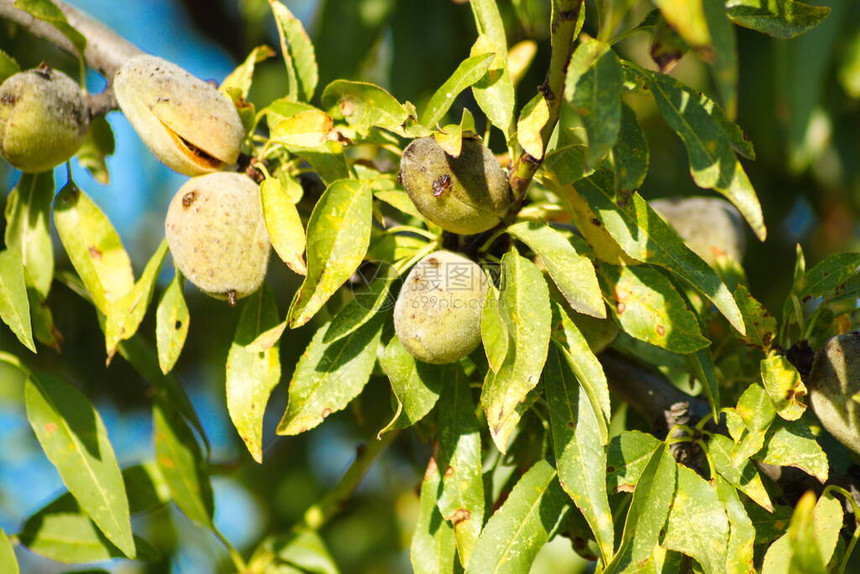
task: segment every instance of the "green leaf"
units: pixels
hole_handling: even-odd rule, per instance
[[[134,514],[151,512],[167,504],[170,500],[170,490],[155,461],[148,461],[142,464],[125,468],[122,473],[129,500],[130,512]]]
[[[116,558],[125,558],[125,554],[116,547],[93,523],[81,509],[77,501],[69,495],[64,495],[55,500],[27,519],[19,535],[20,543],[33,552],[50,559],[65,563],[78,563],[99,562]],[[134,554],[138,560],[156,560],[159,554],[141,538],[134,536]]]
[[[515,99],[513,81],[508,69],[508,60],[507,42],[504,25],[495,0],[476,0],[469,3],[472,10],[478,33],[478,38],[471,50],[470,57],[491,53],[495,54],[495,59],[483,77],[471,87],[476,101],[491,123],[504,133],[506,140],[510,139],[513,130]]]
[[[156,337],[158,356],[158,362],[162,373],[166,374],[172,370],[181,353],[187,336],[190,323],[190,317],[188,309],[183,293],[184,280],[178,271],[163,293],[157,307],[156,316]]]
[[[798,468],[816,478],[822,483],[826,482],[829,472],[829,465],[827,457],[806,422],[802,420],[789,421],[776,418],[768,431],[763,449],[754,458],[768,464],[780,466],[790,466]]]
[[[766,351],[770,350],[775,338],[777,330],[777,324],[776,320],[761,303],[752,297],[746,285],[740,283],[735,290],[734,296],[743,317],[744,323],[747,328],[747,333],[741,339],[745,344],[754,346]]]
[[[736,488],[745,494],[763,508],[772,513],[773,505],[757,471],[754,465],[748,461],[744,461],[741,465],[735,466],[731,458],[734,442],[724,435],[714,434],[708,444],[708,452],[716,472]]]
[[[443,517],[453,525],[461,565],[465,568],[469,562],[483,525],[485,499],[482,466],[480,429],[469,383],[459,366],[455,366],[455,371],[446,379],[439,402],[439,448],[438,461],[442,482],[438,497],[438,506]]]
[[[735,29],[728,17],[724,0],[703,0],[704,13],[711,36],[711,46],[700,51],[703,59],[707,61],[712,71],[712,75],[721,98],[722,106],[728,117],[735,118],[737,109],[738,58]]]
[[[326,332],[332,323],[326,324],[319,328],[298,363],[289,386],[289,402],[285,413],[277,428],[277,434],[286,435],[299,434],[317,426],[329,415],[342,409],[359,394],[367,382],[374,366],[382,329],[383,321],[378,317],[353,333],[330,344],[324,343]]]
[[[737,494],[737,490],[719,475],[714,475],[713,479],[717,489],[717,493],[725,508],[729,524],[729,536],[726,549],[726,561],[725,570],[726,574],[748,574],[754,571],[753,563],[754,555],[754,546],[756,531],[746,511]]]
[[[289,98],[293,100],[301,99],[309,102],[313,97],[318,80],[318,69],[314,47],[301,22],[282,2],[274,0],[269,1],[277,26],[281,48],[287,72],[287,93]]]
[[[751,182],[735,154],[732,140],[721,119],[722,113],[712,100],[667,75],[648,72],[645,76],[663,117],[684,142],[688,153],[691,175],[698,186],[707,189],[714,189],[722,194],[738,208],[760,240],[764,240],[767,234],[759,201]]]
[[[280,380],[281,373],[279,349],[277,343],[262,352],[246,348],[259,334],[279,323],[278,311],[274,298],[265,286],[249,298],[244,305],[228,355],[226,366],[226,385],[227,407],[232,422],[255,461],[262,464],[262,431],[265,409],[271,393]]]
[[[557,472],[547,460],[539,460],[519,480],[501,507],[494,513],[481,533],[466,573],[522,573],[528,571],[538,552],[546,543],[564,513],[567,497],[559,485]]]
[[[601,277],[607,282],[607,296],[614,308],[615,314],[623,330],[638,339],[679,354],[688,354],[707,347],[710,343],[701,333],[697,318],[687,306],[683,298],[668,278],[655,268],[645,265],[620,267],[604,264],[600,268]]]
[[[441,476],[434,458],[431,458],[421,483],[419,509],[410,549],[411,564],[415,574],[437,574],[445,572],[453,572],[454,568],[456,548],[454,529],[450,522],[443,518],[437,504],[437,497],[441,482]]]
[[[521,222],[508,227],[507,232],[524,243],[540,258],[552,279],[572,308],[578,312],[600,318],[606,318],[605,306],[592,262],[589,258],[578,253],[569,240],[563,235],[547,225],[536,222]]]
[[[604,227],[626,254],[636,260],[656,264],[679,276],[698,290],[715,305],[739,333],[745,334],[745,329],[739,309],[730,292],[714,270],[688,247],[669,224],[656,213],[637,192],[630,196],[616,197],[611,183],[604,172],[599,173],[576,184],[576,189],[587,202]]]
[[[667,519],[675,490],[676,480],[676,464],[665,444],[661,444],[655,451],[641,475],[635,489],[625,522],[622,537],[615,556],[605,569],[606,574],[621,572],[631,567],[640,566],[651,558]]]
[[[154,387],[156,397],[168,404],[187,420],[191,423],[206,445],[208,451],[209,443],[201,423],[184,389],[173,375],[163,373],[160,369],[156,351],[150,344],[137,335],[120,343],[117,350],[123,358],[131,364],[136,371]]]
[[[88,196],[70,180],[57,195],[54,202],[54,220],[61,241],[71,262],[96,306],[105,315],[109,314],[111,304],[129,292],[135,284],[130,260],[117,233],[105,215]]]
[[[482,343],[490,368],[494,373],[498,373],[507,354],[509,339],[506,326],[499,309],[499,292],[491,282],[482,312],[481,329]]]
[[[710,45],[711,37],[709,32],[703,3],[706,0],[654,0],[654,4],[659,8],[664,18],[681,36],[691,47],[698,48]]]
[[[818,546],[824,564],[828,564],[832,558],[840,537],[840,533],[843,523],[843,514],[842,504],[830,492],[820,497],[816,503],[813,513],[814,538]]]
[[[524,152],[537,159],[545,157],[545,152],[544,133],[549,131],[550,111],[549,101],[544,93],[538,92],[523,108],[517,121],[517,140]]]
[[[20,66],[14,58],[4,51],[0,49],[0,84],[9,77],[21,71]]]
[[[87,39],[77,30],[69,24],[64,13],[50,0],[15,0],[15,7],[24,11],[41,20],[48,22],[58,29],[72,44],[77,51],[82,61],[84,57],[84,51],[87,45]]]
[[[294,203],[290,197],[285,186],[277,178],[268,178],[261,183],[262,209],[268,233],[274,249],[284,263],[295,272],[301,275],[307,275],[307,267],[302,256],[306,245],[306,239],[303,225]]]
[[[397,269],[384,263],[380,263],[375,270],[375,275],[367,275],[364,268],[360,268],[358,272],[369,285],[365,289],[351,288],[353,299],[333,317],[331,327],[326,331],[325,343],[331,343],[352,333],[372,319],[381,310],[392,310],[396,300],[391,294],[392,285],[399,277]]]
[[[705,574],[724,574],[727,557],[726,552],[730,528],[724,505],[718,496],[717,489],[686,466],[677,465],[677,487],[667,521],[666,532],[661,544],[668,549],[678,551],[692,557],[703,566]]]
[[[712,354],[709,348],[699,350],[686,356],[692,372],[702,385],[712,410],[715,421],[719,419],[718,412],[721,406],[720,393],[720,384],[717,377]]]
[[[168,251],[166,240],[162,240],[158,248],[147,264],[140,278],[128,292],[119,299],[110,302],[106,315],[105,330],[106,349],[109,362],[116,351],[116,347],[121,340],[127,340],[136,333],[146,313],[154,291],[156,281],[165,257]]]
[[[276,124],[271,130],[270,139],[279,142],[292,151],[297,151],[304,148],[314,149],[324,145],[328,140],[333,128],[333,120],[328,114],[317,109],[310,109],[291,116]]]
[[[260,545],[268,553],[276,555],[274,566],[283,564],[292,566],[299,569],[302,573],[325,574],[338,574],[339,570],[327,549],[323,540],[318,533],[308,530],[303,530],[286,536],[270,537]],[[274,570],[280,574],[282,570]],[[285,574],[293,571],[287,570]]]
[[[20,570],[18,564],[11,542],[3,530],[0,528],[0,569],[7,574],[19,574]]]
[[[638,431],[624,431],[618,435],[612,438],[607,449],[607,463],[606,472],[607,488],[610,493],[627,492],[632,492],[639,481],[642,473],[656,450],[663,443],[652,435]]]
[[[421,117],[421,124],[432,129],[441,121],[457,97],[461,92],[474,84],[484,76],[495,58],[495,54],[481,54],[462,61],[454,72],[436,91],[427,104]]]
[[[602,446],[608,442],[608,427],[611,415],[610,398],[608,383],[601,364],[590,348],[588,342],[578,327],[557,302],[553,302],[553,309],[552,321],[555,331],[553,335],[554,340],[561,345],[563,357],[583,388],[594,412]]]
[[[156,401],[153,408],[153,436],[158,467],[171,492],[171,497],[183,513],[191,520],[201,526],[213,528],[213,497],[210,482],[202,467],[203,461],[197,441],[186,423],[171,407]]]
[[[809,297],[825,296],[843,285],[860,270],[860,253],[854,252],[847,252],[829,256],[804,273],[801,279],[794,284],[794,289],[799,299],[804,300]]]
[[[489,371],[482,391],[481,402],[486,411],[487,421],[493,439],[500,451],[505,452],[510,435],[522,415],[526,395],[537,385],[546,357],[550,333],[551,312],[547,285],[539,269],[530,261],[513,252],[508,252],[502,259],[502,279],[499,310],[509,338],[507,354],[497,374]]]
[[[30,307],[25,280],[25,272],[19,253],[13,250],[5,249],[0,252],[0,318],[12,331],[21,343],[34,353],[37,352],[34,340],[30,316]]]
[[[817,27],[830,13],[832,8],[825,6],[815,6],[791,0],[769,0],[765,3],[761,0],[727,0],[726,4],[729,16],[733,22],[741,26],[767,34],[774,37],[786,39],[795,37]]]
[[[76,154],[78,161],[92,176],[95,180],[103,185],[109,185],[110,177],[105,158],[114,154],[115,150],[115,139],[111,126],[104,117],[94,117],[90,121],[86,139]]]
[[[558,136],[554,148],[546,156],[543,167],[553,173],[561,184],[567,184],[580,180],[585,174],[585,155],[587,148],[585,129],[581,127],[565,128],[562,124],[557,131]],[[565,115],[563,106],[561,119],[564,120]]]
[[[274,50],[267,45],[261,45],[254,48],[240,65],[224,79],[218,89],[227,95],[229,89],[237,89],[244,99],[247,99],[252,83],[256,65],[261,62],[275,55]],[[275,13],[279,11],[279,8],[274,8]]]
[[[798,371],[785,356],[773,354],[761,361],[761,378],[779,416],[787,420],[796,420],[802,416],[806,409],[806,404],[801,400],[807,395],[807,390]]]
[[[585,155],[585,168],[588,172],[598,167],[601,159],[609,153],[617,141],[622,119],[621,96],[623,84],[623,73],[617,56],[608,44],[583,36],[571,59],[566,77],[565,98],[584,126],[588,144]]]
[[[369,83],[344,80],[336,80],[328,85],[323,92],[321,100],[322,106],[332,117],[345,119],[348,124],[363,134],[368,133],[371,127],[379,127],[397,133],[403,133],[403,127],[410,118],[410,112],[388,92],[379,86]]]
[[[28,419],[47,457],[58,471],[65,485],[103,533],[127,556],[133,558],[135,554],[130,518],[129,505],[121,473],[105,427],[98,413],[82,393],[64,381],[47,374],[39,374],[38,379],[28,378],[25,387],[25,399]]]
[[[615,173],[615,183],[617,188],[622,191],[631,192],[640,188],[647,176],[649,164],[649,147],[642,128],[638,121],[636,114],[626,103],[622,102],[620,131],[612,153],[613,166]]]
[[[311,215],[308,225],[307,255],[308,259],[308,273],[300,289],[296,294],[288,314],[291,328],[296,328],[305,324],[314,316],[329,298],[356,270],[367,252],[370,240],[372,213],[372,194],[369,184],[354,180],[338,180],[329,186],[317,203]]]
[[[7,248],[16,250],[21,256],[28,281],[44,298],[48,296],[53,278],[54,270],[54,253],[50,230],[50,213],[54,192],[53,171],[36,174],[22,174],[21,178],[6,200],[5,215],[6,221],[5,240]]]
[[[380,435],[396,428],[407,428],[425,417],[437,403],[444,382],[453,374],[457,374],[458,367],[454,365],[434,365],[416,361],[400,342],[397,337],[393,337],[386,347],[378,362],[389,379],[392,390],[398,402],[398,410],[393,419],[385,428],[380,431]]]
[[[613,553],[614,539],[613,520],[607,497],[605,474],[606,464],[606,452],[603,447],[597,418],[589,400],[580,390],[580,384],[561,352],[551,345],[544,374],[546,399],[550,414],[554,453],[556,458],[560,483],[582,513],[598,543],[603,561],[606,564]]]
[[[727,417],[731,417],[730,413],[734,412],[740,419],[743,427],[739,432],[730,431],[736,442],[732,452],[732,461],[735,466],[739,466],[750,457],[759,452],[764,444],[767,431],[776,416],[776,411],[768,394],[762,386],[754,383],[747,388],[739,399],[735,411],[727,410]]]
[[[761,572],[769,574],[779,572],[802,572],[806,574],[825,574],[828,570],[816,540],[815,520],[814,515],[816,507],[815,494],[811,491],[807,491],[800,499],[795,507],[788,530],[785,535],[772,545],[765,556]]]

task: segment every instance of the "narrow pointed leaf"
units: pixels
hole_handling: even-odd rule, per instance
[[[263,417],[271,392],[280,380],[281,373],[279,349],[277,343],[263,351],[248,349],[248,345],[256,339],[259,334],[279,323],[277,306],[270,291],[264,287],[246,301],[228,354],[226,366],[226,386],[227,408],[233,424],[255,461],[262,464],[262,441]]]
[[[622,191],[631,192],[638,189],[643,184],[648,172],[649,162],[649,151],[648,144],[641,126],[634,111],[626,103],[622,102],[622,108],[620,129],[617,141],[612,151],[613,165],[617,189]]]
[[[224,79],[219,88],[225,94],[231,89],[237,89],[243,98],[247,99],[252,84],[255,68],[257,64],[275,55],[275,51],[267,45],[261,45],[254,48],[240,65]]]
[[[623,86],[623,73],[617,56],[609,45],[585,36],[575,51],[570,62],[566,79],[565,97],[574,113],[578,115],[586,133],[588,145],[585,152],[585,170],[590,171],[598,167],[600,160],[607,155],[617,141],[622,119],[621,95]]]
[[[719,419],[718,412],[721,406],[719,381],[718,381],[715,367],[713,357],[709,348],[704,348],[686,356],[692,372],[704,388],[705,394],[711,407],[715,420]]]
[[[140,278],[128,292],[119,299],[110,303],[106,317],[105,329],[106,351],[109,359],[114,355],[118,341],[130,339],[136,333],[146,313],[154,291],[156,281],[165,257],[168,251],[166,240],[162,240],[160,245],[147,264]]]
[[[439,470],[443,480],[437,502],[443,517],[453,525],[461,565],[465,568],[469,562],[483,525],[485,499],[482,466],[480,431],[471,389],[462,371],[458,368],[445,382],[439,404]]]
[[[605,307],[593,264],[589,258],[578,253],[570,241],[559,232],[546,225],[535,222],[521,222],[507,228],[509,233],[527,245],[534,253],[540,257],[550,276],[572,308],[578,312],[600,318],[606,318]]]
[[[159,367],[164,375],[170,372],[178,359],[184,346],[190,323],[190,317],[187,305],[182,291],[184,281],[178,271],[163,293],[157,307],[156,316],[156,337]]]
[[[40,374],[37,379],[28,379],[25,388],[25,399],[28,419],[46,455],[58,471],[65,485],[103,533],[127,556],[133,558],[135,550],[131,527],[129,505],[121,473],[105,427],[98,413],[82,393],[67,383],[48,374]]]
[[[113,131],[107,120],[103,116],[91,118],[86,139],[75,155],[77,160],[90,174],[95,180],[103,185],[108,185],[110,181],[110,174],[108,170],[106,159],[115,153],[115,139]]]
[[[745,494],[763,508],[771,512],[773,511],[773,505],[757,471],[753,464],[747,461],[739,466],[735,466],[731,458],[733,443],[730,438],[723,435],[713,434],[708,445],[709,455],[716,471],[720,475],[734,487]]]
[[[691,47],[698,48],[708,46],[711,40],[703,5],[704,0],[655,0],[654,2],[660,10],[666,20],[681,36]]]
[[[23,174],[15,188],[11,191],[6,200],[5,214],[6,220],[5,240],[7,248],[17,250],[21,257],[25,268],[25,275],[43,297],[47,297],[51,286],[54,270],[54,253],[50,230],[50,211],[54,193],[54,181],[52,171],[38,174]]]
[[[822,296],[826,295],[843,285],[860,271],[860,253],[852,252],[847,252],[829,256],[804,273],[800,280],[796,282],[794,289],[797,293],[798,298]]]
[[[183,513],[191,520],[201,526],[212,528],[213,506],[213,496],[208,476],[204,472],[202,466],[203,461],[198,444],[190,429],[182,418],[168,406],[156,402],[153,411],[153,438],[158,466],[171,492],[171,497]]]
[[[577,182],[576,189],[589,205],[603,226],[627,255],[636,260],[656,264],[679,276],[698,290],[715,305],[738,332],[745,335],[745,328],[740,311],[729,290],[712,268],[687,247],[671,226],[656,213],[637,192],[623,198],[615,196],[611,177],[607,179],[606,174],[598,171],[598,175]]]
[[[437,499],[441,478],[435,459],[431,458],[421,484],[418,517],[410,548],[410,555],[412,567],[415,574],[438,574],[444,572],[453,572],[454,568],[456,549],[454,530],[450,523],[442,517],[437,504]]]
[[[759,0],[728,0],[726,4],[729,16],[733,22],[741,26],[767,34],[774,37],[786,39],[795,37],[816,27],[830,15],[831,8],[827,6],[817,6],[791,0],[783,0],[763,2]]]
[[[396,300],[391,293],[392,284],[399,278],[399,273],[392,265],[380,264],[373,275],[366,274],[362,267],[357,271],[368,285],[365,289],[356,288],[352,290],[353,300],[336,314],[326,334],[325,342],[330,343],[349,335],[375,317],[380,310],[392,310]]]
[[[694,558],[703,567],[705,574],[723,574],[727,558],[726,551],[730,528],[724,505],[718,496],[716,488],[702,478],[687,466],[677,465],[677,487],[667,521],[666,532],[661,544],[668,549],[678,551]]]
[[[295,272],[301,275],[307,275],[307,269],[302,255],[305,249],[306,241],[304,228],[295,205],[289,196],[287,191],[278,179],[268,177],[261,185],[262,207],[268,233],[274,249],[284,263]]]
[[[807,389],[801,378],[800,374],[792,363],[783,355],[773,354],[761,361],[760,370],[763,384],[768,393],[779,416],[787,420],[793,421],[799,419],[806,410],[806,401]]]
[[[5,249],[0,252],[0,318],[12,331],[21,343],[34,353],[37,353],[33,335],[30,314],[30,307],[24,275],[25,271],[19,254],[15,250]]]
[[[609,386],[601,364],[590,348],[588,342],[579,329],[559,304],[553,302],[553,321],[556,331],[553,335],[556,342],[560,344],[562,357],[567,363],[581,385],[591,405],[595,415],[601,443],[605,445],[608,440],[608,427],[611,415]]]
[[[20,570],[18,564],[11,542],[3,530],[0,528],[0,570],[9,574],[19,574]]]
[[[734,297],[743,316],[744,323],[747,327],[747,334],[741,339],[745,344],[759,347],[765,352],[769,351],[776,335],[777,329],[777,323],[775,317],[769,313],[765,307],[751,295],[748,289],[744,284],[739,284],[735,290]]]
[[[587,521],[598,544],[604,563],[612,556],[614,545],[613,519],[607,496],[605,473],[606,465],[606,453],[602,444],[597,417],[574,374],[563,357],[561,352],[551,345],[544,376],[546,398],[549,409],[554,451],[557,463],[560,484],[572,499]]]
[[[350,126],[362,133],[366,133],[373,127],[379,127],[397,133],[402,133],[404,124],[410,119],[410,112],[388,92],[379,86],[369,83],[344,80],[337,80],[326,86],[321,98],[322,106],[333,118],[344,118]]]
[[[600,272],[607,285],[607,294],[615,309],[615,314],[623,330],[635,338],[679,354],[688,354],[707,347],[710,343],[702,334],[697,319],[669,279],[657,269],[644,265],[618,267],[609,265],[601,265]]]
[[[294,298],[289,314],[291,329],[306,324],[319,310],[336,290],[355,272],[365,255],[370,242],[372,211],[372,197],[370,185],[354,180],[339,180],[331,184],[315,206],[309,221],[307,242],[308,272],[304,282]]]
[[[716,486],[717,493],[725,508],[729,524],[729,536],[726,549],[726,557],[725,570],[726,574],[749,574],[754,571],[753,563],[754,557],[754,547],[756,532],[752,522],[738,496],[736,489],[720,476],[716,474],[713,478]]]
[[[277,429],[277,433],[283,435],[299,434],[317,426],[329,415],[342,409],[361,392],[368,380],[376,360],[376,354],[380,339],[383,321],[378,317],[353,333],[330,344],[324,343],[325,334],[331,323],[320,327],[300,359],[289,386],[289,399],[287,409]]]
[[[495,54],[495,58],[484,76],[471,87],[476,101],[491,123],[503,132],[506,139],[510,138],[513,129],[515,97],[512,79],[508,69],[508,58],[507,41],[504,24],[495,0],[475,0],[470,3],[478,33],[478,39],[471,49],[470,57],[491,53]]]
[[[676,464],[665,444],[661,444],[655,451],[641,475],[636,487],[626,518],[621,541],[615,556],[605,570],[606,574],[622,572],[628,568],[638,566],[649,560],[658,542],[667,519],[675,490],[676,480]]]
[[[407,428],[425,417],[437,403],[443,384],[458,369],[453,365],[434,365],[417,361],[403,346],[397,337],[393,337],[380,358],[380,365],[389,378],[392,390],[400,406],[399,411],[394,418],[379,434],[398,428]]]
[[[283,56],[287,70],[288,84],[288,95],[292,100],[300,99],[309,102],[313,97],[318,80],[318,69],[314,47],[300,20],[281,2],[276,0],[269,0],[270,4],[277,26]]]
[[[97,562],[126,557],[95,525],[72,496],[65,494],[51,502],[27,519],[19,535],[20,543],[34,553],[59,562],[74,564]],[[158,559],[158,554],[144,539],[134,536],[135,557],[139,560],[144,561]]]
[[[426,106],[424,112],[421,116],[421,123],[425,126],[432,129],[442,120],[456,98],[461,92],[474,84],[484,76],[495,58],[495,54],[490,53],[474,56],[462,61],[452,75],[437,89]]]
[[[481,331],[482,343],[490,368],[494,373],[498,373],[507,354],[509,339],[506,327],[499,309],[499,292],[491,282],[482,312]]]
[[[829,465],[827,457],[806,422],[802,420],[789,421],[777,418],[770,427],[767,434],[764,447],[754,458],[768,464],[780,466],[792,466],[800,469],[814,477],[823,483],[827,480],[829,473]]]
[[[51,24],[59,30],[73,45],[78,53],[80,58],[84,58],[84,51],[87,45],[87,38],[76,29],[70,25],[64,13],[50,0],[15,0],[14,6],[19,9],[23,10],[35,17]]]
[[[534,464],[519,480],[504,503],[490,519],[481,534],[466,573],[506,573],[517,574],[529,571],[531,565],[540,549],[544,546],[564,513],[567,497],[559,484],[556,471],[548,461],[542,460]]]
[[[625,431],[611,439],[607,451],[607,487],[610,493],[627,492],[632,492],[656,450],[662,443],[652,435],[638,431]]]
[[[736,206],[760,240],[766,239],[766,230],[759,200],[745,171],[735,155],[731,138],[718,117],[722,113],[711,100],[667,75],[649,72],[646,77],[659,109],[669,125],[684,142],[687,149],[691,174],[698,187],[717,190]]]
[[[86,194],[70,181],[57,195],[54,202],[54,219],[60,239],[72,264],[96,306],[103,314],[108,315],[111,303],[119,299],[131,290],[134,284],[134,279],[130,260],[117,233],[105,215]]]
[[[499,310],[509,337],[508,352],[497,374],[489,373],[482,392],[481,402],[487,414],[487,420],[493,439],[500,451],[505,452],[508,438],[522,415],[526,395],[537,385],[546,357],[550,334],[551,312],[547,285],[539,269],[530,261],[513,252],[508,252],[502,259],[502,284],[499,302]]]
[[[20,66],[15,59],[4,51],[0,50],[0,82],[4,81],[9,77],[21,71]]]

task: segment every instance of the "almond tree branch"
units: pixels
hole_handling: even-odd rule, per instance
[[[97,71],[109,81],[122,64],[130,58],[144,52],[88,14],[71,6],[60,0],[54,0],[54,4],[64,13],[70,25],[87,38],[87,44],[84,55],[85,62],[91,68]],[[15,7],[15,0],[0,0],[0,17],[16,23],[34,35],[77,57],[77,51],[69,40],[51,23],[38,19],[26,12]]]
[[[548,112],[548,117],[539,133],[545,150],[559,118],[568,66],[574,49],[574,43],[580,14],[585,0],[554,0],[551,26],[552,42],[550,63],[545,80],[539,89],[546,101]],[[525,199],[527,190],[544,157],[536,157],[526,152],[518,144],[516,153],[510,169],[509,180],[514,196],[514,205],[509,213],[516,214]]]

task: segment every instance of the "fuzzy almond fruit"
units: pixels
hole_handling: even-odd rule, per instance
[[[652,201],[648,204],[663,217],[672,226],[691,249],[713,267],[722,256],[740,263],[745,253],[746,245],[745,224],[742,216],[732,204],[724,199],[713,197],[688,197],[684,198],[658,199]]]
[[[806,380],[811,406],[825,428],[837,439],[856,453],[860,453],[860,403],[851,398],[860,391],[860,332],[855,331],[831,338],[825,345],[816,352],[811,370]]]
[[[488,280],[482,269],[467,257],[448,251],[437,251],[425,257],[415,265],[408,275],[396,301],[394,312],[394,321],[397,337],[410,354],[417,359],[427,363],[442,364],[455,362],[471,353],[480,343],[482,309],[488,290]]]
[[[432,136],[417,139],[410,143],[404,151],[401,159],[399,179],[418,210],[429,220],[449,232],[466,235],[480,233],[498,225],[506,214],[513,200],[511,190],[505,172],[490,150],[477,140],[464,137],[460,155],[456,157],[448,155]]]
[[[6,79],[0,86],[0,154],[14,166],[24,172],[35,173],[49,170],[65,162],[78,150],[85,140],[89,123],[89,114],[80,87],[68,75],[44,66],[39,68],[17,73]]]
[[[174,197],[168,209],[165,225],[166,240],[176,266],[193,284],[212,297],[229,300],[234,305],[236,300],[254,293],[260,286],[265,278],[271,246],[263,218],[259,186],[246,176],[236,173],[218,172],[193,178],[184,184]]]
[[[234,104],[212,85],[190,74],[180,67],[164,59],[149,55],[141,55],[132,58],[121,67],[114,78],[114,90],[121,110],[152,153],[163,163],[177,172],[192,176],[216,171],[237,161],[244,136],[244,128]]]

